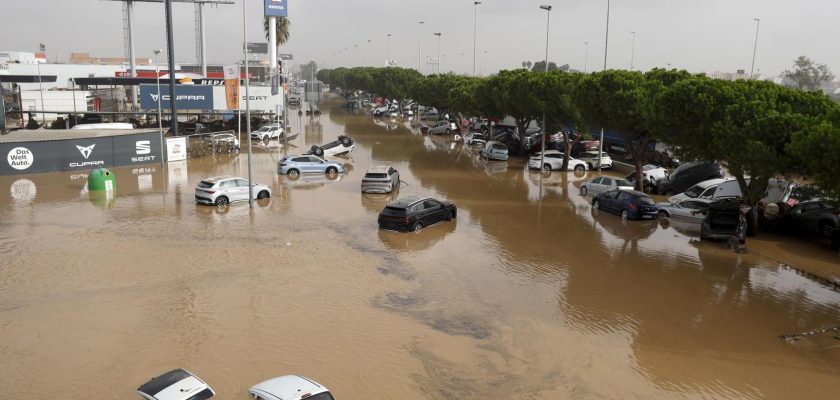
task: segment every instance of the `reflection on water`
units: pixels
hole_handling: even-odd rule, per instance
[[[111,201],[99,202],[85,190],[86,174],[55,173],[0,179],[0,267],[0,399],[34,399],[58,392],[66,399],[82,399],[108,382],[108,396],[133,399],[137,385],[168,368],[185,367],[207,380],[223,398],[246,398],[245,387],[275,375],[295,373],[316,378],[342,398],[450,399],[455,398],[607,398],[835,398],[840,382],[840,341],[831,334],[816,334],[786,343],[777,336],[840,325],[840,293],[778,264],[771,256],[797,245],[795,261],[833,266],[838,258],[816,247],[764,239],[749,241],[747,254],[735,254],[722,244],[698,242],[696,228],[676,221],[622,221],[615,215],[594,211],[578,187],[599,173],[529,172],[522,159],[490,163],[448,136],[424,136],[404,121],[376,121],[364,113],[350,114],[336,98],[322,105],[324,116],[292,118],[289,125],[304,133],[284,147],[275,142],[253,147],[253,180],[273,186],[273,198],[259,201],[253,211],[244,202],[221,208],[194,205],[193,190],[199,179],[215,175],[248,176],[246,151],[135,169],[116,168],[117,190]],[[376,216],[387,203],[412,194],[453,200],[459,208],[458,219],[408,234],[377,230]],[[278,158],[344,134],[357,142],[343,175],[307,174],[294,178],[275,174]],[[404,182],[396,193],[385,195],[360,195],[361,170],[384,163],[398,169]]]

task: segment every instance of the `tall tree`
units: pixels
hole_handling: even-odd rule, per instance
[[[581,140],[581,136],[577,135],[574,141],[570,140],[570,136],[566,131],[568,127],[578,131],[582,126],[582,117],[574,98],[574,94],[583,76],[576,73],[570,73],[558,70],[544,74],[539,96],[542,100],[543,104],[541,108],[546,114],[547,122],[544,131],[543,140],[547,140],[549,133],[555,131],[549,127],[556,127],[563,131],[564,147],[564,157],[562,171],[567,169],[572,146]]]
[[[834,76],[825,64],[819,64],[809,58],[804,56],[800,56],[795,60],[793,69],[784,71],[783,76],[795,86],[799,89],[811,91],[820,90],[822,84],[833,80]]]
[[[533,90],[542,84],[540,74],[525,70],[519,69],[513,71],[503,70],[498,74],[488,79],[486,88],[490,92],[480,94],[484,96],[489,96],[489,100],[495,103],[491,108],[502,111],[515,119],[520,142],[520,153],[525,154],[525,135],[527,127],[531,121],[541,116],[542,101],[539,97],[538,90]]]
[[[826,116],[833,105],[830,100],[821,94],[804,92],[783,87],[770,82],[738,80],[734,82],[697,77],[693,77],[676,83],[657,97],[658,122],[663,132],[667,132],[672,143],[680,147],[683,154],[692,159],[720,160],[737,181],[741,189],[744,200],[751,208],[749,222],[750,232],[754,234],[757,223],[757,206],[766,193],[769,178],[802,168],[795,163],[795,158],[787,148],[794,135],[802,135]]]
[[[276,22],[276,42],[278,46],[285,44],[288,40],[290,36],[290,20],[285,17],[277,17]],[[269,40],[269,24],[270,22],[269,17],[264,17],[264,29],[265,35],[267,40]]]

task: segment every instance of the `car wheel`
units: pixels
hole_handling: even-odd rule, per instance
[[[229,199],[225,196],[220,196],[216,199],[215,204],[215,205],[220,206],[225,206],[229,204]]]
[[[301,172],[297,169],[293,168],[287,171],[287,175],[292,176],[298,176],[300,173]]]
[[[669,218],[669,216],[667,212],[663,210],[660,210],[658,213],[658,215],[660,219],[664,219]]]
[[[593,203],[593,208],[597,210],[600,209],[600,201],[598,200],[594,200]]]
[[[260,191],[257,196],[257,199],[265,199],[270,197],[268,191],[262,190],[264,191]]]
[[[448,136],[451,132],[451,129],[446,129],[445,132]]]
[[[623,210],[621,213],[621,219],[626,221],[627,220],[630,218],[630,215],[628,210]]]
[[[547,163],[543,165],[543,171],[548,172],[550,172],[552,169],[550,164]]]
[[[584,165],[580,164],[579,164],[575,166],[574,169],[575,172],[582,172],[586,169]]]
[[[582,196],[586,196],[588,192],[588,190],[586,186],[582,186],[580,189],[580,193]]]
[[[412,231],[414,232],[418,232],[419,231],[423,228],[423,224],[420,222],[415,222],[412,227]]]
[[[834,229],[834,225],[827,221],[822,221],[819,225],[818,229],[820,234],[826,237],[831,237],[833,233]]]
[[[331,175],[335,174],[338,172],[337,168],[333,167],[328,167],[326,170],[326,174]]]

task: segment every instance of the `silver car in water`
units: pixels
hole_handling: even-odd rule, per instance
[[[340,162],[326,160],[314,155],[298,155],[296,156],[287,156],[280,160],[278,164],[278,173],[286,175],[295,175],[307,173],[325,173],[331,175],[338,173],[342,173],[345,171],[344,164]]]
[[[392,167],[386,166],[375,166],[368,169],[361,183],[361,189],[362,193],[389,193],[399,188],[400,180],[398,171]]]

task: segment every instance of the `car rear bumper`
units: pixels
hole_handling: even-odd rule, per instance
[[[410,230],[408,225],[404,223],[400,222],[389,221],[387,220],[379,219],[378,224],[380,229],[384,230],[388,230],[400,232],[407,232]]]
[[[195,195],[195,199],[196,203],[204,204],[208,204],[210,205],[214,204],[214,200],[211,198],[206,197],[197,195]]]
[[[377,184],[363,183],[361,186],[362,193],[372,193],[379,194],[390,193],[393,189],[387,184]]]

